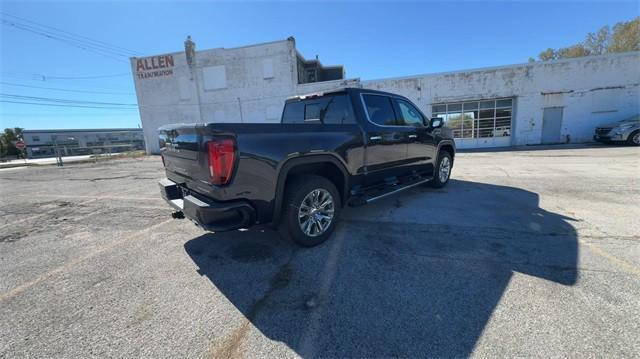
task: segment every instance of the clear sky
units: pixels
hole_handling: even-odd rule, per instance
[[[629,20],[640,14],[638,0],[623,2],[505,2],[319,2],[313,3],[283,2],[242,3],[222,2],[83,1],[67,2],[0,1],[3,23],[0,28],[1,58],[0,93],[11,95],[0,99],[18,102],[31,102],[27,96],[91,102],[88,106],[99,107],[94,102],[136,104],[132,75],[125,56],[112,58],[34,33],[37,23],[131,50],[142,56],[183,50],[184,37],[191,35],[199,49],[240,46],[295,37],[298,50],[309,59],[318,54],[323,64],[343,64],[348,78],[374,79],[526,62],[529,56],[535,57],[542,49],[567,46],[583,40],[586,34],[606,25]],[[137,109],[53,107],[0,102],[0,127],[51,128],[83,128],[136,127],[140,123]],[[14,25],[16,20],[23,24],[36,26],[19,28]]]

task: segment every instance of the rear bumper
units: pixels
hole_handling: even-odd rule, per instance
[[[168,179],[164,179],[159,182],[160,190],[162,197],[175,209],[183,212],[184,216],[188,218],[206,230],[219,232],[251,227],[255,221],[255,211],[251,205],[246,201],[240,200],[225,202],[217,202],[195,194],[185,194],[178,184]]]

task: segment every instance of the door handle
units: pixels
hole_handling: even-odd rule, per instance
[[[416,139],[417,137],[418,136],[414,134],[410,134],[409,136],[408,134],[408,138],[412,139]]]
[[[382,138],[382,136],[374,136],[370,137],[370,140],[381,140]]]

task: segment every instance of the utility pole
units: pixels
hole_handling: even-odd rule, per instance
[[[60,167],[62,167],[63,166],[62,157],[60,154],[60,153],[57,142],[57,138],[55,136],[51,136],[53,137],[54,147],[54,152],[56,159],[56,165]]]
[[[200,88],[198,78],[196,62],[196,50],[196,44],[192,41],[191,36],[187,36],[187,38],[184,43],[185,53],[187,64],[190,70],[191,74],[191,78],[194,82],[196,91],[196,96],[198,112],[200,123],[204,123],[202,113],[202,108],[200,92]]]

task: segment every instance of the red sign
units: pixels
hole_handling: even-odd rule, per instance
[[[22,141],[18,141],[15,143],[15,147],[19,150],[24,150],[26,148],[26,144]]]
[[[163,55],[146,58],[138,59],[136,61],[136,75],[139,79],[143,79],[157,77],[173,75],[174,60],[172,55]]]

